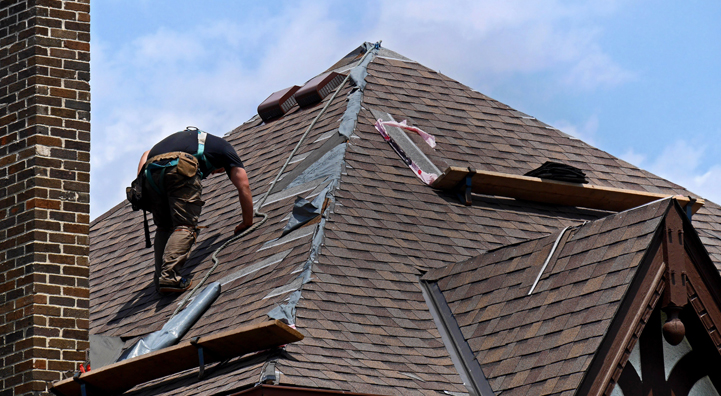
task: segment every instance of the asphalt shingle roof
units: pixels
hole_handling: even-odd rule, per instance
[[[562,231],[537,239],[494,250],[467,261],[429,272],[424,278],[436,280],[464,336],[494,391],[506,395],[561,395],[578,387],[600,344],[642,260],[649,250],[650,243],[672,202],[664,200],[646,206],[612,215],[567,230],[560,238]],[[533,292],[529,293],[556,240],[559,244]]]
[[[348,142],[340,178],[324,223],[305,227],[277,241],[292,209],[295,194],[273,193],[262,209],[270,218],[259,230],[219,254],[221,264],[208,281],[233,278],[211,308],[188,333],[185,339],[267,319],[267,312],[284,302],[293,289],[278,289],[291,284],[300,287],[302,296],[296,308],[296,326],[307,338],[289,346],[276,363],[282,384],[381,394],[437,394],[444,391],[465,392],[423,298],[418,280],[424,272],[466,261],[489,250],[530,240],[545,244],[560,229],[609,215],[603,211],[540,204],[500,197],[474,195],[473,206],[463,206],[454,193],[434,190],[417,179],[376,131],[370,108],[385,112],[435,135],[438,145],[433,151],[411,133],[410,138],[441,169],[454,165],[521,175],[549,160],[580,167],[594,184],[662,193],[693,195],[684,189],[592,147],[415,62],[377,56],[368,67],[367,83],[354,135]],[[155,295],[152,283],[152,250],[144,248],[141,215],[122,203],[91,224],[91,333],[131,338],[160,329],[181,299]],[[264,124],[257,116],[226,135],[245,163],[255,199],[264,193],[304,131],[323,105],[294,110],[279,120]],[[209,255],[229,237],[241,217],[236,192],[224,175],[215,175],[204,181],[203,229],[184,271],[199,278],[213,265]],[[233,360],[204,380],[168,379],[155,387],[133,391],[137,394],[210,394],[249,386],[259,381],[261,364],[247,362],[247,358]],[[301,158],[320,148],[338,127],[351,87],[345,86],[296,154]],[[721,269],[721,209],[708,201],[693,220],[716,266]],[[321,226],[324,237],[318,258],[312,262],[309,282],[301,285],[297,279],[310,255],[311,241]],[[603,287],[621,273],[598,274],[570,266],[556,276],[577,276],[580,289],[587,274]],[[305,185],[298,194],[310,197],[325,186],[321,180]],[[560,341],[547,338],[532,348],[550,354]],[[493,373],[512,370],[486,354]],[[463,319],[473,335],[480,326],[464,311]],[[506,388],[522,379],[507,373],[501,383]],[[607,288],[599,296],[614,301],[613,288]],[[613,241],[606,239],[597,243],[609,250]],[[591,343],[593,329],[581,326]],[[583,367],[563,368],[574,376]],[[543,294],[549,293],[548,281],[542,282]],[[292,162],[286,174],[304,162]],[[478,298],[463,294],[478,307]],[[333,67],[347,65],[352,56]],[[562,319],[548,320],[547,328]],[[508,317],[509,327],[518,320]],[[238,271],[259,267],[246,274]],[[480,336],[472,342],[484,344]]]

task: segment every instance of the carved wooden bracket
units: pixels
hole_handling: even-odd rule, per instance
[[[662,245],[664,262],[666,263],[666,287],[663,294],[662,307],[668,318],[663,326],[663,336],[670,345],[677,345],[682,341],[685,335],[685,327],[679,316],[680,311],[688,304],[688,297],[686,288],[687,276],[685,263],[686,255],[684,243],[683,221],[675,210],[670,210],[665,219],[664,228],[664,236]]]

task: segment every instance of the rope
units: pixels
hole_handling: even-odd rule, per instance
[[[304,140],[320,118],[324,113],[350,78],[350,72],[338,87],[322,109],[307,128],[288,158],[263,196],[258,202],[254,211],[254,216],[261,216],[264,218],[247,229],[223,243],[219,248],[215,250],[212,256],[212,260],[214,264],[206,273],[202,280],[184,298],[172,314],[170,320],[180,311],[195,293],[199,289],[200,289],[215,270],[219,264],[218,254],[232,243],[244,237],[257,229],[268,220],[268,214],[257,211],[262,207],[270,193],[298,150]],[[372,50],[369,48],[357,64],[361,64]],[[380,48],[380,42],[374,44],[374,49]]]

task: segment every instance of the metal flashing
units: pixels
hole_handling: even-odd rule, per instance
[[[291,188],[305,182],[315,180],[327,174],[331,170],[327,169],[325,172],[318,172],[318,168],[333,167],[333,162],[342,163],[345,152],[345,137],[335,134],[323,144],[323,145],[309,154],[304,160],[293,168],[293,170],[285,174],[282,179],[278,181],[271,192],[273,194],[286,189]]]
[[[476,358],[465,339],[437,283],[420,280],[422,293],[443,341],[454,365],[464,384],[472,396],[495,396],[495,395]]]
[[[313,234],[315,227],[304,227],[291,232],[282,237],[267,242],[257,251],[261,251],[267,249],[287,243],[307,236]]]
[[[544,272],[554,254],[555,253],[560,241],[570,227],[571,226],[567,226],[560,232],[551,249],[534,282],[529,291],[527,295],[531,295],[533,292]]]
[[[263,203],[263,207],[273,203],[312,191],[321,185],[329,181],[319,178],[300,184],[294,186],[268,196],[267,200]],[[254,201],[254,206],[256,203]]]
[[[238,271],[221,278],[218,282],[223,286],[252,273],[269,266],[280,262],[288,256],[292,249],[289,249],[282,252],[275,254],[255,263],[252,264]]]

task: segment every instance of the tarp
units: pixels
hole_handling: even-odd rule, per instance
[[[204,313],[216,299],[220,293],[220,282],[213,282],[206,287],[185,309],[166,323],[161,330],[152,333],[144,337],[123,353],[118,362],[165,348],[176,344]]]

